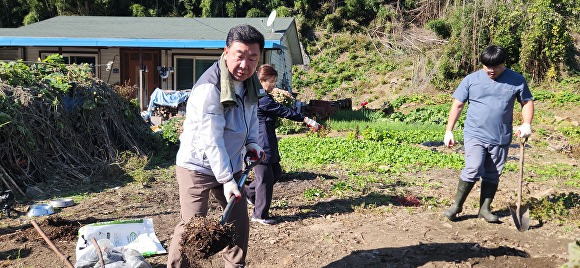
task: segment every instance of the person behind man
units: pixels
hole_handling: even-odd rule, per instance
[[[480,56],[480,60],[483,68],[465,77],[458,87],[453,95],[454,99],[450,110],[443,143],[449,148],[455,144],[452,130],[463,109],[465,102],[469,102],[464,129],[465,166],[461,172],[454,204],[443,213],[451,222],[456,220],[469,193],[477,180],[482,179],[481,185],[479,218],[484,218],[487,222],[498,222],[498,217],[491,212],[490,206],[498,187],[499,179],[508,155],[508,149],[512,139],[512,128],[514,104],[516,99],[521,105],[523,122],[514,135],[527,139],[532,133],[531,127],[534,111],[533,97],[523,76],[505,67],[506,53],[502,46],[492,45],[483,50]]]
[[[266,159],[254,168],[256,179],[252,181],[247,190],[247,196],[249,204],[254,204],[252,221],[267,225],[276,223],[269,215],[269,209],[271,204],[274,184],[280,178],[282,171],[280,164],[280,157],[278,149],[278,142],[275,131],[277,117],[283,117],[295,121],[304,122],[316,132],[320,127],[319,123],[275,101],[271,93],[280,89],[275,88],[278,76],[277,72],[272,65],[264,64],[258,68],[257,73],[262,86],[268,94],[259,99],[258,115],[259,123],[259,134],[258,145],[262,147],[266,154]]]
[[[240,25],[231,28],[227,36],[225,48],[221,58],[204,72],[194,86],[186,106],[186,116],[183,126],[183,132],[180,137],[180,146],[176,159],[176,177],[179,187],[180,211],[181,219],[175,228],[169,249],[167,267],[186,267],[188,264],[183,263],[179,244],[187,221],[194,216],[206,216],[208,211],[208,202],[211,191],[223,208],[232,195],[239,199],[241,194],[236,181],[241,177],[243,151],[253,152],[258,155],[264,155],[262,148],[257,145],[258,135],[257,105],[260,86],[255,72],[264,46],[264,36],[254,28],[248,25]],[[236,238],[233,246],[226,247],[222,254],[226,267],[244,267],[249,237],[249,222],[246,202],[236,202],[228,220],[235,226]]]

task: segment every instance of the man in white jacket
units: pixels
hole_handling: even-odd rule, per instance
[[[176,178],[179,186],[180,208],[181,219],[175,228],[169,250],[167,267],[186,267],[187,263],[182,263],[181,252],[179,244],[186,223],[194,216],[207,216],[209,195],[211,191],[223,208],[232,194],[238,199],[242,196],[236,181],[240,178],[242,167],[242,153],[246,151],[264,155],[262,148],[256,144],[258,136],[257,103],[257,89],[253,83],[255,73],[264,45],[264,36],[254,28],[248,25],[239,25],[230,29],[226,41],[226,46],[221,59],[212,65],[196,82],[187,103],[183,132],[180,137],[180,145],[176,162]],[[227,247],[223,252],[225,267],[244,267],[249,237],[249,222],[246,202],[236,202],[228,220],[234,224],[236,233],[235,245]]]

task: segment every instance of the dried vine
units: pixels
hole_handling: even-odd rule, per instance
[[[5,63],[0,63],[0,173],[3,186],[23,194],[26,187],[51,178],[81,183],[106,165],[116,161],[120,151],[129,150],[141,155],[145,155],[152,140],[149,128],[141,118],[136,108],[114,91],[112,86],[94,78],[88,73],[82,76],[82,66],[72,66],[58,65],[54,68],[27,66],[22,63],[11,66]],[[50,82],[47,77],[56,78]],[[54,76],[55,71],[62,76]]]

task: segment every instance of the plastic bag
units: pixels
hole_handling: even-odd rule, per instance
[[[130,248],[114,248],[110,240],[106,239],[102,239],[96,242],[102,250],[103,260],[105,264],[105,268],[152,268],[145,260],[138,251]],[[101,264],[99,260],[98,253],[95,247],[91,244],[84,252],[84,254],[79,257],[75,266],[77,268],[101,268]]]
[[[111,241],[113,249],[122,247],[135,249],[143,256],[148,256],[167,253],[157,238],[155,234],[152,218],[129,220],[119,220],[107,222],[103,222],[86,225],[79,229],[79,238],[76,247],[76,257],[78,262],[80,256],[84,255],[88,247],[91,246],[91,239],[95,238],[96,240],[107,239]]]

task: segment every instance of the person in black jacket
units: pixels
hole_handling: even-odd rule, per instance
[[[261,146],[266,154],[266,158],[258,166],[254,167],[256,178],[252,181],[247,190],[247,200],[250,205],[254,205],[253,214],[251,221],[266,225],[274,224],[276,222],[269,217],[269,209],[271,204],[274,184],[280,178],[282,171],[280,164],[280,158],[278,148],[278,142],[275,131],[277,118],[281,117],[296,121],[301,121],[305,123],[312,129],[317,132],[321,125],[313,120],[275,101],[271,94],[275,89],[278,75],[272,65],[264,64],[257,69],[258,77],[262,86],[268,94],[259,99],[258,110],[259,132],[258,145]]]

